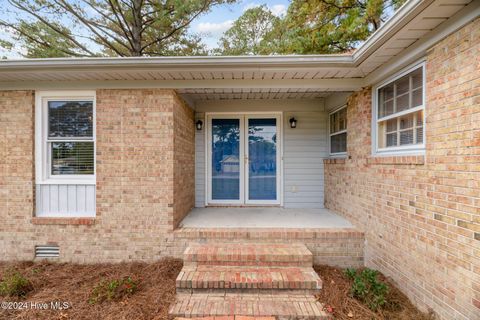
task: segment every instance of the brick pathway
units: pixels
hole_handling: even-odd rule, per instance
[[[329,319],[328,314],[323,310],[323,306],[316,300],[314,294],[321,290],[321,280],[312,268],[313,258],[311,252],[302,244],[226,244],[195,244],[190,246],[185,250],[184,259],[184,267],[177,278],[177,298],[170,310],[170,315],[174,317],[195,318],[205,320],[254,320],[260,317],[265,320],[269,317],[280,319]]]

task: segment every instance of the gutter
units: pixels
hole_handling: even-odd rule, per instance
[[[352,54],[297,55],[277,56],[231,56],[153,57],[110,57],[88,58],[59,58],[0,60],[0,70],[9,72],[24,71],[60,70],[64,69],[73,70],[93,70],[97,72],[99,68],[106,69],[134,69],[139,70],[155,68],[169,70],[191,69],[199,70],[203,69],[208,70],[226,68],[256,68],[260,69],[277,68],[299,68],[340,67],[349,68],[356,67],[367,58],[395,33],[433,2],[435,0],[409,0],[380,28],[374,33]]]

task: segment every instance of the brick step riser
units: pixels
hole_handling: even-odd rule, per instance
[[[316,295],[320,293],[321,289],[288,289],[268,288],[264,288],[260,289],[256,288],[212,288],[208,289],[198,288],[178,288],[177,286],[176,291],[177,293],[186,294],[196,294],[194,293],[203,294],[207,293],[216,294],[237,294],[241,293],[250,294],[256,294],[283,295],[287,294],[290,295]]]
[[[243,313],[228,314],[222,313],[205,315],[200,313],[194,314],[189,315],[179,314],[171,314],[170,317],[172,318],[176,318],[178,317],[190,319],[195,318],[203,318],[208,317],[206,318],[217,317],[236,317],[241,316],[252,317],[252,315],[247,313],[241,314]],[[318,319],[327,320],[333,320],[333,318],[322,317],[320,318],[316,316],[294,316],[272,315],[267,314],[263,315],[261,314],[254,316],[255,318],[262,317],[274,318],[276,320],[320,320]]]
[[[273,289],[284,290],[288,289],[292,290],[305,289],[321,289],[321,285],[316,281],[274,281],[256,282],[248,281],[234,282],[219,280],[196,281],[186,280],[176,280],[176,289],[260,289],[258,290],[267,289]]]
[[[205,265],[212,266],[239,266],[246,267],[244,266],[259,267],[263,266],[268,267],[313,267],[313,260],[307,261],[208,261],[204,260],[200,261],[188,261],[184,260],[184,266],[188,267],[205,266]]]
[[[171,317],[184,317],[188,318],[203,317],[238,316],[271,317],[278,319],[290,319],[294,320],[301,319],[321,320],[332,319],[323,309],[322,305],[313,298],[303,298],[300,296],[284,296],[286,300],[283,300],[280,294],[277,299],[276,296],[269,296],[276,300],[268,300],[272,298],[265,297],[267,300],[251,300],[247,294],[243,295],[242,294],[235,297],[223,296],[211,296],[206,299],[181,300],[172,306],[169,313]]]

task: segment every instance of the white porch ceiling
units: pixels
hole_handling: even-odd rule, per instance
[[[236,89],[228,88],[226,89],[180,89],[176,91],[189,101],[222,100],[248,100],[252,99],[256,100],[263,99],[279,99],[283,100],[288,99],[317,99],[326,97],[332,92],[324,91],[319,91],[313,88],[306,89],[278,88],[266,88],[262,89],[254,88],[244,88]]]

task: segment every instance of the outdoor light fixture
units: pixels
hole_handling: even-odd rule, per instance
[[[203,126],[203,122],[202,120],[198,120],[196,123],[196,129],[198,130],[202,130]]]
[[[293,117],[289,119],[290,127],[291,128],[296,128],[297,124],[297,120]]]

